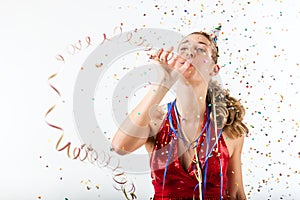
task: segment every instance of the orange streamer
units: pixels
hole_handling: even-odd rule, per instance
[[[71,142],[67,142],[63,145],[61,144],[64,136],[64,132],[63,128],[47,121],[48,115],[53,111],[56,106],[56,104],[48,109],[45,114],[45,122],[51,127],[57,129],[62,132],[56,144],[56,150],[60,152],[66,151],[68,158],[77,159],[81,161],[87,161],[93,164],[96,163],[99,168],[108,166],[112,164],[112,156],[103,151],[100,155],[104,155],[103,156],[102,160],[98,153],[90,146],[83,144],[79,147],[71,147]],[[120,166],[119,160],[118,163],[112,168],[113,180],[118,185],[112,185],[115,189],[123,192],[127,200],[132,200],[137,199],[135,192],[135,186],[133,183],[129,183],[125,173]],[[78,40],[78,42],[71,44],[67,47],[67,52],[72,55],[76,54],[75,53],[83,50],[83,45],[81,40]],[[48,77],[48,84],[55,92],[61,99],[61,95],[59,91],[55,86],[51,84],[50,80],[57,76],[58,73],[55,73]],[[90,36],[86,36],[84,41],[85,49],[92,45]],[[114,29],[114,36],[118,30],[121,37],[123,33],[122,27],[116,26]],[[127,33],[127,40],[123,42],[132,42],[133,33],[129,32],[131,33]],[[139,41],[133,42],[139,46],[143,45],[145,41],[141,36]],[[150,44],[146,44],[144,51],[150,51],[154,47]],[[65,63],[65,58],[61,55],[57,55],[56,58],[59,61]],[[100,44],[101,46],[105,41],[110,40],[104,32],[103,35],[103,39]],[[135,29],[135,34],[138,29]]]

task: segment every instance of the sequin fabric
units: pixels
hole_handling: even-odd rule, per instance
[[[198,171],[196,165],[193,161],[186,171],[180,162],[178,152],[178,142],[181,138],[172,131],[172,125],[175,130],[178,130],[178,126],[175,114],[176,110],[176,104],[173,104],[169,109],[169,114],[171,114],[172,124],[170,124],[168,113],[166,115],[157,135],[156,134],[155,142],[150,161],[152,183],[154,187],[155,192],[153,200],[186,200],[199,199],[199,193],[198,182],[195,175]],[[225,142],[223,136],[221,136],[218,141],[218,152],[213,152],[209,157],[205,164],[205,158],[200,158],[201,168],[202,173],[206,173],[205,185],[202,185],[203,197],[204,200],[216,200],[221,199],[225,191],[227,180],[226,173],[229,160],[229,153]],[[205,142],[205,138],[201,137],[199,143]],[[199,154],[200,145],[198,145],[197,151]]]

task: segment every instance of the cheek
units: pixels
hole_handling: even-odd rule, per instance
[[[209,62],[209,60],[205,58],[198,58],[200,59],[196,59],[192,61],[192,64],[195,66],[202,67],[208,64]]]
[[[208,62],[208,60],[204,59],[202,61],[203,64],[207,64]]]
[[[197,65],[201,65],[200,66],[209,64],[210,62],[210,57],[208,55],[204,54],[199,54],[195,60],[197,63]]]
[[[206,55],[202,55],[204,54],[200,55],[197,58],[193,60],[192,64],[195,66],[196,70],[202,73],[209,72],[211,67],[211,62],[210,58]]]
[[[210,61],[207,59],[200,59],[198,60],[194,63],[192,64],[197,67],[195,68],[203,72],[205,71],[209,71],[210,67]]]

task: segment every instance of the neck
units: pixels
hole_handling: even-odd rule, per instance
[[[192,121],[190,122],[202,120],[206,109],[206,98],[208,85],[203,82],[199,82],[196,84],[184,83],[182,79],[181,81],[178,85],[176,93],[176,105],[178,109],[178,111],[181,116],[181,117],[185,119],[185,121]]]

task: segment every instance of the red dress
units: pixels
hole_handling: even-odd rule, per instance
[[[196,178],[195,174],[197,171],[196,165],[193,161],[186,172],[178,159],[178,140],[181,139],[173,130],[177,130],[177,122],[175,112],[177,111],[175,101],[171,104],[169,104],[169,114],[167,114],[157,135],[156,134],[155,144],[151,155],[150,162],[152,182],[155,192],[153,200],[192,200],[194,196],[196,200],[199,199],[199,183]],[[229,153],[225,142],[221,134],[218,140],[218,153],[214,152],[210,154],[205,163],[205,158],[199,157],[202,173],[205,178],[205,182],[202,186],[203,200],[217,200],[223,198],[227,180],[226,173],[229,160]],[[204,141],[203,136],[200,139],[200,144]],[[200,149],[198,144],[197,148],[198,154]],[[170,124],[170,118],[173,121]],[[177,113],[177,117],[181,117]],[[207,164],[205,169],[205,164]]]

